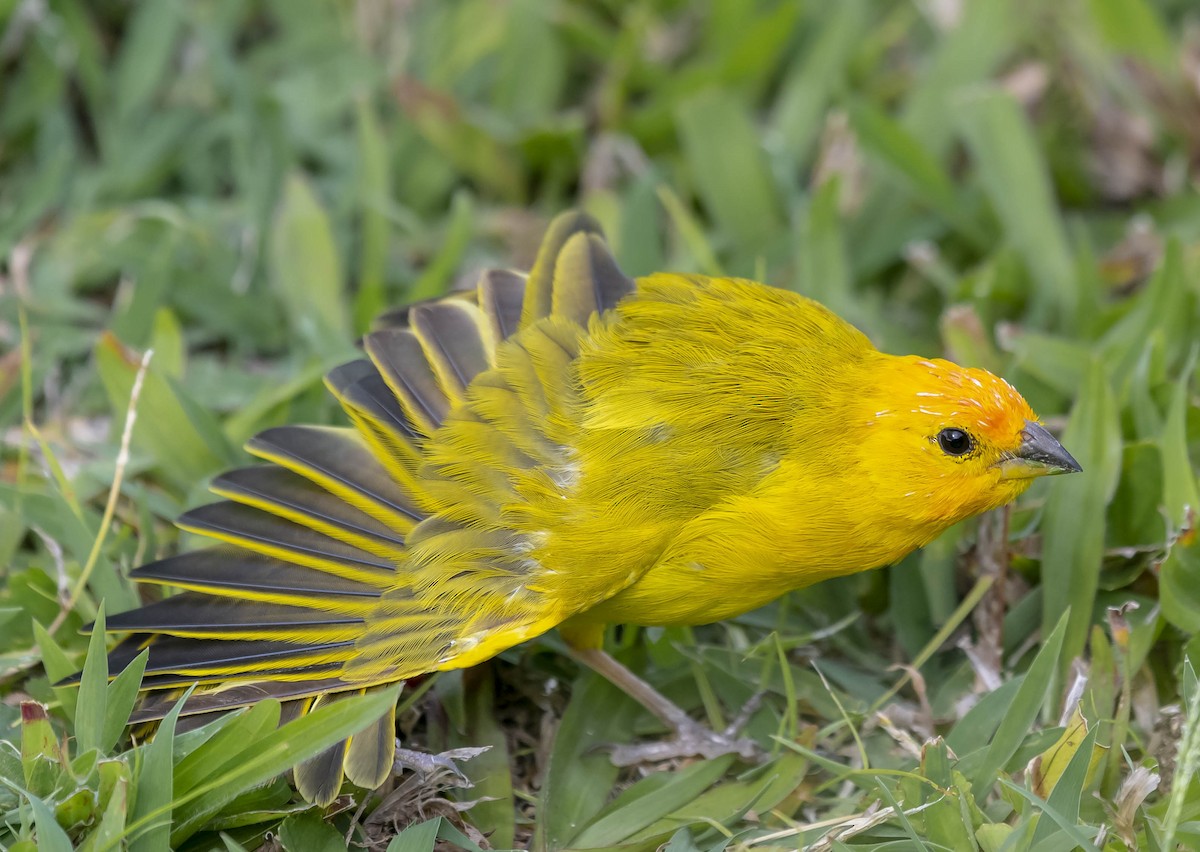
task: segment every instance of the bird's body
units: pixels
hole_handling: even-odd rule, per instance
[[[282,427],[260,434],[247,448],[273,465],[230,472],[213,484],[226,501],[188,512],[179,524],[225,543],[144,566],[134,576],[189,591],[110,620],[110,629],[135,633],[113,653],[118,666],[148,644],[147,689],[203,682],[188,711],[211,712],[270,696],[302,702],[479,662],[557,626],[575,647],[598,648],[605,624],[700,624],[735,616],[812,582],[893,562],[962,518],[1008,502],[1027,486],[1033,473],[1013,473],[1035,417],[1015,390],[989,374],[942,362],[882,355],[862,334],[817,303],[794,294],[744,280],[663,274],[632,281],[617,269],[591,221],[575,214],[555,223],[529,280],[513,273],[488,273],[475,294],[412,308],[402,322],[365,339],[366,358],[337,369],[327,380],[355,427]],[[389,719],[340,757],[354,781],[377,784],[390,749]],[[330,784],[311,780],[306,795],[327,800]],[[967,436],[964,452],[946,450],[951,431]],[[143,718],[161,713],[163,702],[149,701]]]

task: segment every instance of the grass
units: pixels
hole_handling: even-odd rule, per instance
[[[12,849],[254,849],[269,833],[286,850],[373,848],[705,849],[1168,850],[1200,847],[1200,691],[1194,669],[1200,628],[1199,457],[1200,163],[1200,18],[1185,0],[792,3],[732,0],[457,0],[453,2],[164,0],[147,3],[0,1],[0,342],[0,846]],[[327,813],[304,806],[278,772],[349,731],[395,694],[371,694],[277,729],[278,706],[266,704],[193,732],[166,726],[149,744],[123,731],[140,675],[138,663],[109,683],[100,641],[82,635],[83,624],[138,603],[127,570],[187,544],[171,524],[258,429],[284,422],[338,422],[321,380],[380,310],[468,283],[486,265],[525,265],[547,218],[578,203],[602,220],[625,270],[673,269],[752,276],[820,298],[890,351],[950,356],[1004,374],[1057,429],[1086,472],[1038,486],[1009,513],[963,525],[895,567],[813,587],[731,622],[701,628],[614,631],[610,646],[660,688],[719,727],[756,691],[768,696],[748,728],[774,755],[756,769],[721,759],[619,773],[598,747],[654,731],[652,721],[609,685],[575,668],[552,635],[400,696],[404,743],[445,757],[373,798],[355,789]],[[79,690],[52,686],[87,660]]]

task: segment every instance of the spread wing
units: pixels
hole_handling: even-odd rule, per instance
[[[573,463],[565,439],[576,392],[569,368],[593,315],[607,311],[633,289],[633,282],[619,271],[591,218],[574,212],[553,222],[530,275],[495,270],[484,273],[474,293],[419,305],[391,315],[363,341],[366,357],[331,371],[326,382],[349,416],[352,427],[286,426],[263,431],[247,447],[266,464],[225,473],[212,486],[224,500],[183,515],[179,525],[219,543],[137,568],[135,580],[181,588],[185,592],[108,620],[108,630],[132,633],[110,654],[113,671],[149,647],[144,689],[155,691],[143,704],[134,721],[160,719],[179,685],[200,682],[184,713],[202,716],[272,697],[287,701],[291,712],[305,712],[316,703],[434,670],[468,665],[551,627],[571,612],[554,585],[554,572],[532,555],[540,545],[539,506],[557,504]],[[335,797],[343,769],[359,785],[377,787],[390,769],[394,723],[390,717],[295,771],[302,794],[317,802]]]

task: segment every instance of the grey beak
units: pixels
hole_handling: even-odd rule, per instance
[[[1067,473],[1080,472],[1082,468],[1061,443],[1042,426],[1034,421],[1027,421],[1021,433],[1022,441],[1014,457],[1007,459],[1001,464],[1003,478],[1026,478]]]

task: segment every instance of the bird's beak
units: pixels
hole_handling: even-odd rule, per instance
[[[1002,479],[1024,479],[1057,474],[1079,472],[1083,469],[1058,440],[1039,424],[1033,421],[1027,421],[1021,433],[1022,441],[1015,454],[1001,461],[998,465]]]

